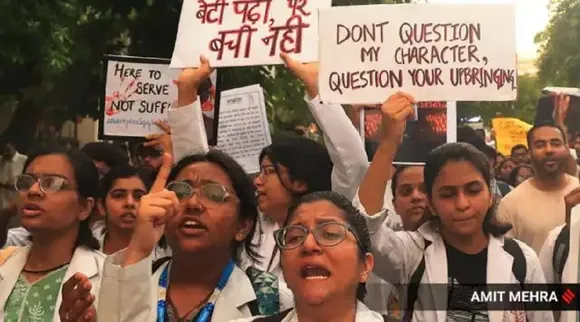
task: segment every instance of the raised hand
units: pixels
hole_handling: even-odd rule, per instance
[[[127,266],[137,262],[150,255],[160,240],[164,233],[165,224],[168,218],[176,214],[179,201],[174,192],[165,190],[172,165],[172,158],[169,154],[165,153],[163,157],[163,163],[159,170],[157,177],[149,193],[141,198],[138,210],[138,214],[137,223],[127,250],[127,255],[122,266]]]
[[[412,105],[416,103],[415,99],[409,94],[401,92],[397,92],[389,97],[382,105],[381,108],[384,134],[388,137],[393,137],[402,138],[406,125],[406,121],[415,115],[414,109]]]
[[[569,226],[571,219],[571,209],[580,204],[580,187],[578,187],[573,190],[566,195],[564,199],[565,199],[565,206],[566,212],[565,221]]]
[[[568,113],[570,101],[570,97],[567,95],[562,94],[558,94],[555,98],[554,111],[554,121],[559,125],[563,127],[565,126],[565,121]]]
[[[93,304],[95,300],[95,296],[90,293],[92,285],[86,276],[80,273],[76,273],[67,281],[63,285],[61,295],[62,297],[62,301],[58,311],[61,322],[91,322],[96,321],[96,310]]]
[[[196,101],[199,86],[205,79],[209,78],[213,71],[208,60],[202,56],[200,58],[201,65],[197,68],[188,68],[183,70],[180,74],[176,83],[178,90],[178,107],[189,105]]]
[[[318,83],[318,77],[319,67],[318,63],[310,63],[304,64],[293,59],[289,55],[285,53],[281,53],[280,56],[283,60],[287,68],[303,83],[308,94],[312,98],[317,96],[319,92]]]
[[[147,141],[143,143],[143,146],[148,147],[153,146],[157,146],[161,147],[164,152],[173,155],[173,150],[171,136],[171,130],[170,126],[166,123],[161,121],[156,121],[155,124],[164,132],[161,133],[152,134],[146,137]]]

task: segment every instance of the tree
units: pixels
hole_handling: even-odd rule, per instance
[[[549,84],[553,86],[570,86],[575,87],[580,84],[580,0],[552,0],[550,5],[551,9],[551,18],[548,25],[545,30],[537,35],[535,41],[540,44],[540,56],[538,62],[539,72],[539,76],[542,83]]]
[[[5,0],[0,3],[0,18],[3,22],[0,32],[4,37],[0,49],[0,107],[1,119],[13,119],[2,135],[14,140],[20,151],[25,151],[42,137],[38,132],[39,125],[46,123],[56,128],[67,120],[76,120],[77,116],[98,117],[97,102],[102,95],[101,74],[101,60],[104,54],[120,54],[167,58],[171,57],[175,40],[182,0],[56,0],[45,2],[26,0]],[[307,124],[313,121],[303,99],[303,89],[283,66],[254,66],[250,67],[221,69],[225,89],[260,83],[265,91],[269,119],[274,133],[295,124]],[[334,5],[374,4],[390,2],[409,2],[409,0],[386,1],[380,0],[334,0]]]
[[[538,79],[535,75],[518,75],[518,90],[517,100],[513,102],[458,102],[457,111],[459,119],[481,116],[489,127],[491,119],[499,116],[519,118],[529,123],[533,123],[535,112],[537,102],[541,93],[541,85]]]

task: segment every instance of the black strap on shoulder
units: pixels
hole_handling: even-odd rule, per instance
[[[252,315],[253,316],[259,316],[260,314],[258,302],[257,300],[253,300],[247,304],[249,308]]]
[[[402,321],[405,322],[410,322],[412,318],[414,309],[414,305],[416,300],[418,296],[418,291],[421,280],[425,270],[425,256],[424,254],[427,248],[432,244],[431,241],[425,240],[425,245],[421,261],[413,273],[410,280],[409,286],[407,292],[407,304],[404,315]]]
[[[521,288],[524,286],[527,268],[526,259],[520,246],[514,239],[508,238],[504,238],[504,245],[503,247],[505,251],[511,255],[514,259],[512,266],[512,272],[520,284]]]
[[[568,225],[565,225],[557,236],[553,250],[552,263],[553,268],[556,275],[556,283],[560,283],[562,281],[562,277],[565,264],[569,255],[570,228]]]
[[[163,264],[171,259],[171,257],[165,257],[158,259],[153,262],[152,267],[152,271],[153,273],[157,271]]]
[[[383,317],[383,321],[386,322],[401,322],[401,320],[397,318],[391,316],[385,315],[381,316]]]
[[[254,322],[280,322],[289,314],[292,309],[288,309],[277,314],[266,317],[261,317],[254,320]]]

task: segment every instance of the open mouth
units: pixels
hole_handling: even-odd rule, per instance
[[[133,213],[125,213],[120,216],[122,217],[120,217],[123,222],[131,222],[135,221],[136,217],[137,216]]]
[[[301,268],[300,273],[302,277],[303,278],[307,280],[323,280],[328,279],[331,275],[329,271],[323,267],[322,266],[308,265]]]
[[[23,210],[24,215],[30,216],[31,215],[37,215],[44,211],[39,205],[31,203],[24,205]]]
[[[187,219],[182,222],[179,227],[179,231],[186,235],[194,235],[206,230],[207,230],[207,227],[199,222],[199,221],[191,219]]]

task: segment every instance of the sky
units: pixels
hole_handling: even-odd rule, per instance
[[[549,0],[426,0],[430,3],[511,3],[515,4],[516,10],[516,31],[517,51],[519,59],[533,59],[537,57],[537,51],[538,47],[534,42],[534,38],[537,33],[543,31],[549,20],[549,12],[548,8]]]

